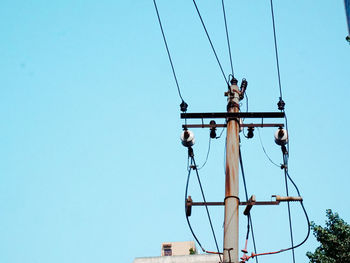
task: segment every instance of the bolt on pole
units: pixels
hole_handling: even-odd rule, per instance
[[[238,214],[239,210],[239,140],[239,121],[238,117],[233,119],[227,119],[226,155],[225,187],[225,200],[224,237],[224,245],[223,258],[224,262],[237,263],[239,262],[238,250],[239,250],[238,242],[239,228],[239,218]],[[227,112],[239,112],[239,89],[237,85],[237,81],[234,79],[232,84],[229,89],[228,96]]]

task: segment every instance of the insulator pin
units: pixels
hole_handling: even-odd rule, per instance
[[[185,101],[182,101],[181,105],[180,103],[180,109],[182,112],[186,112],[188,107],[188,105]]]
[[[248,127],[248,131],[247,138],[250,139],[254,137],[254,127]]]
[[[237,85],[238,81],[237,79],[233,77],[230,81],[231,85]]]
[[[210,131],[210,138],[215,139],[216,137],[216,122],[213,120],[211,120],[210,123],[211,126]]]
[[[279,110],[283,111],[285,108],[285,103],[280,96],[279,102],[277,104]]]

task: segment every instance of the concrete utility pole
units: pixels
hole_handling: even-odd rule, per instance
[[[225,200],[224,240],[223,262],[238,263],[239,259],[238,253],[239,247],[238,243],[239,227],[239,183],[239,118],[232,118],[227,120],[226,154]],[[239,89],[237,85],[237,80],[233,79],[229,92],[227,94],[228,98],[227,113],[233,113],[239,112]]]
[[[248,82],[243,78],[240,89],[237,85],[237,80],[233,78],[228,92],[224,93],[228,97],[227,112],[189,113],[185,112],[181,114],[181,119],[202,119],[202,124],[187,124],[183,125],[184,130],[183,134],[189,133],[188,128],[209,128],[212,133],[218,127],[227,127],[226,147],[225,198],[224,202],[193,202],[189,196],[186,202],[186,216],[191,216],[192,206],[210,206],[225,205],[224,230],[223,263],[239,263],[239,246],[238,242],[239,230],[239,205],[245,205],[244,215],[249,215],[251,208],[256,205],[277,205],[282,201],[302,201],[301,197],[285,197],[275,196],[277,201],[265,202],[257,202],[253,196],[245,202],[239,202],[239,163],[240,158],[239,141],[239,134],[240,128],[247,127],[248,129],[248,138],[252,138],[254,127],[280,127],[275,136],[276,143],[282,146],[286,144],[289,139],[285,130],[281,131],[284,123],[266,123],[248,124],[240,123],[240,118],[256,118],[260,119],[269,118],[285,118],[284,112],[239,112],[239,101],[243,99]],[[224,119],[228,122],[225,124],[216,124],[213,120],[208,124],[203,123],[203,119]],[[182,137],[183,144],[188,147],[188,143],[193,143],[193,132],[186,140],[184,134]],[[253,256],[247,256],[246,247],[244,253],[241,259],[246,261]],[[252,135],[249,137],[250,131]]]

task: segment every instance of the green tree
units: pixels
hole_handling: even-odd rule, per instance
[[[330,209],[326,211],[328,220],[326,222],[326,226],[324,227],[317,225],[313,222],[311,224],[311,228],[315,237],[322,244],[313,252],[315,253],[307,252],[306,256],[310,259],[310,263],[350,263],[350,225],[345,222],[344,220],[339,217],[338,213],[333,213]]]

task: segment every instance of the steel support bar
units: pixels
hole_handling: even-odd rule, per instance
[[[185,125],[182,125],[183,128],[208,128],[217,127],[215,128],[227,127],[227,125],[225,124],[218,124],[214,125],[206,124],[189,124]],[[284,124],[280,123],[275,123],[277,124],[240,124],[240,127],[262,127],[260,128],[269,127],[284,127]]]
[[[203,202],[194,202],[188,205],[197,206],[203,206],[207,205],[208,206],[220,206],[224,205],[224,202],[205,202],[207,203]]]
[[[181,113],[181,118],[184,119],[198,119],[213,118],[211,119],[220,118],[284,118],[285,116],[284,112],[219,112],[217,113]]]
[[[239,204],[240,206],[251,205],[279,205],[281,201],[257,201],[255,202],[240,202]],[[222,202],[191,202],[193,203],[188,203],[188,206],[206,206],[204,205],[211,206],[222,206],[226,203]]]

